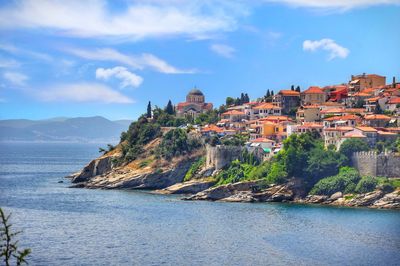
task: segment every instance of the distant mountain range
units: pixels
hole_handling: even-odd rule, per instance
[[[49,142],[53,141],[76,142],[102,142],[117,143],[119,140],[121,132],[127,130],[132,121],[128,120],[122,120],[112,121],[100,116],[96,116],[94,117],[88,117],[68,118],[60,117],[44,120],[11,119],[9,120],[0,120],[0,141],[37,141]]]

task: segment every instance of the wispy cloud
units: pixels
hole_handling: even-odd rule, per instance
[[[335,10],[344,11],[356,8],[360,8],[373,6],[380,5],[400,5],[400,0],[333,0],[275,0],[263,0],[266,2],[272,2],[283,3],[295,7],[304,7],[309,8],[320,9]]]
[[[76,56],[86,59],[100,61],[108,61],[121,63],[130,67],[141,70],[145,68],[149,68],[162,73],[171,74],[193,73],[197,71],[194,70],[186,70],[177,68],[169,64],[163,60],[151,54],[145,53],[137,55],[130,55],[124,54],[114,49],[108,48],[102,48],[90,50],[79,49],[75,48],[68,48],[64,50]]]
[[[222,31],[230,31],[236,27],[237,17],[247,15],[246,5],[225,0],[221,0],[213,2],[197,0],[165,1],[126,1],[123,11],[109,11],[109,2],[102,0],[90,0],[86,1],[76,0],[63,1],[41,0],[26,0],[4,5],[0,10],[0,27],[7,28],[23,28],[53,30],[60,34],[82,37],[113,37],[124,39],[135,40],[148,37],[155,37],[175,35],[182,35],[197,36]]]
[[[29,79],[28,76],[25,75],[21,73],[17,72],[6,72],[3,74],[3,78],[12,84],[18,86],[24,86],[26,85],[26,81]]]
[[[210,47],[211,50],[217,54],[223,57],[227,58],[231,58],[233,57],[236,50],[232,47],[224,44],[212,44]]]
[[[53,58],[49,55],[44,53],[37,52],[29,50],[23,49],[11,44],[0,43],[0,50],[4,51],[11,54],[18,55],[23,55],[31,57],[44,61],[52,61]]]
[[[17,61],[13,59],[9,59],[3,58],[0,57],[0,68],[16,68],[20,66],[20,63]]]
[[[127,70],[127,68],[120,66],[116,66],[118,67],[104,69],[106,68],[97,68],[96,73],[96,78],[98,79],[107,80],[113,77],[117,78],[117,79],[121,80],[120,88],[133,87],[137,87],[141,85],[143,81],[143,78]]]
[[[315,51],[321,49],[325,50],[329,52],[329,56],[328,60],[331,60],[337,57],[341,58],[345,58],[349,55],[350,51],[346,48],[337,44],[334,40],[330,39],[322,39],[320,40],[313,41],[309,40],[305,40],[303,43],[303,50],[306,51]]]
[[[72,84],[64,84],[54,85],[50,87],[42,89],[36,91],[35,94],[41,101],[54,102],[85,102],[108,103],[128,104],[134,102],[134,100],[124,95],[119,92],[112,89],[102,84],[94,83],[74,83]]]

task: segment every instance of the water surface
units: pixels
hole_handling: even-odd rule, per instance
[[[186,202],[175,196],[160,196],[138,191],[126,191],[71,189],[67,180],[63,183],[57,183],[66,175],[79,169],[97,155],[99,145],[89,144],[0,144],[0,205],[13,214],[12,221],[15,227],[24,231],[20,238],[23,245],[32,249],[32,254],[29,259],[31,265],[241,265],[400,265],[400,212],[396,211],[325,207],[272,203],[249,204],[244,203]]]

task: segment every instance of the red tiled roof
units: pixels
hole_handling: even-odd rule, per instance
[[[335,116],[324,119],[325,121],[329,121],[346,120],[356,120],[361,119],[358,116],[354,115],[345,115],[341,116]]]
[[[213,131],[219,133],[223,132],[223,129],[215,125],[211,124],[212,125],[209,125],[201,129],[202,132],[208,132]]]
[[[366,120],[385,120],[389,121],[391,118],[391,117],[384,115],[378,114],[375,114],[371,115],[365,115],[364,118]]]
[[[382,97],[378,96],[376,97],[374,97],[366,99],[365,101],[370,102],[376,102],[377,101]]]
[[[266,138],[259,138],[252,140],[249,142],[256,143],[261,143],[259,142],[266,143],[274,143],[274,141]]]
[[[355,128],[351,127],[338,127],[334,128],[325,128],[324,131],[351,131]]]
[[[400,104],[400,97],[396,98],[394,98],[390,99],[388,103],[391,104]]]
[[[331,109],[326,109],[321,111],[321,114],[330,113],[344,113],[345,111],[345,109],[341,108],[329,108]]]
[[[232,110],[228,111],[224,113],[222,113],[222,116],[229,115],[245,115],[245,113],[241,111],[235,110]]]
[[[358,129],[362,131],[369,132],[376,132],[378,131],[374,128],[366,126],[361,126],[363,127],[359,126],[361,127],[355,127]]]
[[[324,94],[324,93],[320,87],[314,86],[312,86],[310,87],[302,93],[307,94]]]
[[[274,105],[271,103],[264,103],[257,106],[253,108],[258,110],[262,109],[281,109],[281,107],[277,107],[279,106]]]
[[[287,96],[299,96],[300,94],[299,92],[290,90],[282,90],[277,94],[281,94]]]

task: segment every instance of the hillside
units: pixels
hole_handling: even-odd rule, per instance
[[[121,132],[127,129],[131,121],[125,120],[111,121],[103,117],[96,116],[94,117],[62,118],[57,118],[45,120],[32,120],[22,119],[0,120],[0,141],[55,141],[78,142],[110,142],[114,143],[118,142]]]

